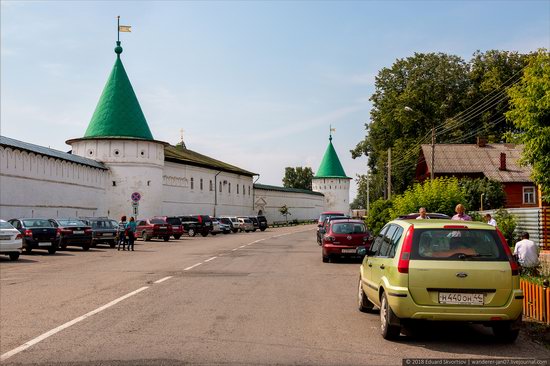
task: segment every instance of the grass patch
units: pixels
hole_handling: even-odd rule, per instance
[[[543,323],[537,321],[529,318],[524,318],[523,320],[522,327],[525,333],[535,342],[543,345],[550,350],[550,325]]]

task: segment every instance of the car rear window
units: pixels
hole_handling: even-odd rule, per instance
[[[168,218],[167,221],[169,224],[174,225],[181,225],[181,220],[178,218]]]
[[[40,227],[53,227],[52,223],[50,221],[46,220],[23,220],[24,226],[29,228]]]
[[[362,234],[366,233],[366,227],[364,224],[360,223],[336,223],[332,225],[332,230],[334,233],[341,234]]]
[[[111,229],[115,228],[110,220],[100,220],[96,221],[91,221],[91,224],[92,228],[97,229]]]
[[[413,245],[411,255],[411,259],[420,260],[462,260],[466,259],[470,260],[489,261],[509,261],[496,231],[492,230],[447,229],[415,229],[413,239]]]
[[[246,218],[242,220],[246,223],[252,223],[252,221],[250,219]]]
[[[153,224],[165,224],[166,222],[164,220],[160,219],[152,219],[149,221]]]
[[[9,223],[4,221],[0,221],[0,229],[14,229],[14,227],[10,224]]]
[[[77,220],[58,220],[59,224],[63,226],[87,226],[83,221]]]

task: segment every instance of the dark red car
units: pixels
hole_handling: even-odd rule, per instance
[[[358,253],[358,248],[364,248],[369,249],[372,239],[371,235],[367,229],[365,223],[360,220],[346,219],[330,221],[327,231],[322,240],[322,259],[325,263],[334,258],[347,257],[354,257],[361,258],[364,256]]]
[[[169,241],[170,236],[173,235],[172,225],[168,223],[162,218],[152,218],[150,219],[143,219],[138,221],[135,234],[136,238],[141,238],[145,241],[149,241],[153,238],[161,238],[165,241]]]
[[[172,234],[175,240],[182,238],[181,237],[185,232],[181,219],[177,217],[159,216],[154,218],[156,219],[161,219],[172,226]]]

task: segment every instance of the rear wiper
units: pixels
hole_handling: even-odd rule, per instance
[[[491,254],[468,254],[460,253],[458,256],[459,259],[478,258],[481,257],[490,257],[494,256]]]

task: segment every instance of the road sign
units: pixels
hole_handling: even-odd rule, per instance
[[[131,194],[131,200],[135,202],[136,202],[140,201],[141,197],[141,194],[139,192],[135,192]]]
[[[132,202],[132,207],[138,207],[139,206],[139,202]]]

